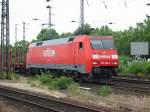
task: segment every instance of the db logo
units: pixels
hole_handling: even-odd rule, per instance
[[[43,57],[54,57],[56,55],[55,50],[49,49],[45,49],[47,50],[43,50]]]

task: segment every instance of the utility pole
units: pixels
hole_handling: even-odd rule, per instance
[[[80,0],[80,23],[79,27],[81,28],[81,32],[83,33],[84,23],[84,0]]]
[[[49,10],[49,20],[48,18],[49,22],[48,20],[49,25],[49,29],[51,29],[52,22],[51,21],[51,14],[52,16],[51,12],[51,8],[52,8],[49,4],[47,7]]]
[[[51,16],[52,18],[52,13],[51,9],[52,9],[51,5],[47,5],[49,6],[45,7],[49,9],[49,15],[48,22],[49,26],[48,27],[50,32],[49,36],[51,40],[52,38],[52,29],[51,28],[52,24],[52,20]],[[45,1],[50,2],[52,0],[47,0]]]
[[[23,22],[23,40],[25,40],[25,32],[26,32],[25,30],[26,26],[25,28],[26,24],[27,23]]]
[[[17,38],[18,34],[17,36],[18,32],[18,24],[15,24],[15,42],[17,42]]]
[[[9,37],[10,39],[9,35],[10,37],[9,26],[9,0],[2,0],[1,5],[2,5],[1,20],[1,63],[0,61],[1,65],[1,70],[4,71],[4,70],[9,71],[9,40],[10,42]]]
[[[51,29],[51,23],[52,25],[51,20],[51,14],[52,16],[51,12],[51,8],[52,8],[49,4],[46,8],[50,9],[49,10],[49,17],[48,21],[49,25],[49,29]],[[48,2],[50,2],[50,0],[45,0]]]

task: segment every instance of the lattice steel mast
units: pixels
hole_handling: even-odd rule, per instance
[[[8,72],[9,68],[9,40],[10,42],[9,38],[10,34],[9,29],[9,0],[2,0],[1,5],[2,3],[2,7],[1,20],[1,70],[4,71],[2,70],[7,70]]]

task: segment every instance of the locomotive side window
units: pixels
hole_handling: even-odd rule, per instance
[[[40,46],[44,43],[41,42],[39,42],[35,44],[37,45],[35,46]]]
[[[79,49],[82,49],[83,47],[83,43],[81,41],[79,44]]]

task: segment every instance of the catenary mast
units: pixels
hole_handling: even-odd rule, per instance
[[[9,36],[10,36],[9,27],[9,0],[2,0],[1,5],[2,5],[1,14],[1,63],[0,61],[1,65],[1,70],[4,71],[8,71],[9,69],[9,45],[10,41]]]

